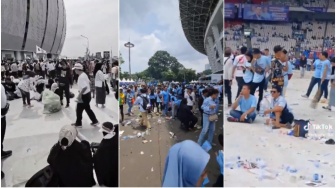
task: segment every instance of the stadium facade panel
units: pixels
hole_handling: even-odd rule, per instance
[[[180,17],[183,30],[186,37],[188,41],[194,49],[203,54],[208,56],[209,63],[212,71],[214,73],[218,72],[223,70],[223,24],[224,19],[223,10],[223,0],[179,0]]]
[[[1,0],[1,34],[2,40],[1,44],[2,52],[2,58],[7,57],[11,57],[17,60],[23,60],[26,55],[33,56],[36,51],[36,46],[40,47],[48,53],[51,53],[54,57],[60,55],[64,43],[66,32],[66,23],[64,1],[62,0]]]

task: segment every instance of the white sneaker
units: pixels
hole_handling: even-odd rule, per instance
[[[304,97],[302,98],[307,98],[309,97],[305,94],[300,96]]]

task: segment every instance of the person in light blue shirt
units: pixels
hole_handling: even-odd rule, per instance
[[[255,120],[256,116],[256,112],[255,111],[257,106],[257,102],[256,97],[250,94],[250,85],[244,85],[241,94],[232,105],[232,109],[230,111],[230,116],[232,116],[226,119],[230,122],[240,122],[251,123]],[[240,111],[236,110],[239,105]]]
[[[244,74],[243,78],[246,85],[247,84],[251,84],[252,82],[253,76],[253,72],[251,70],[251,62],[253,58],[252,53],[248,52],[245,56],[247,61],[245,63],[245,70],[243,70]]]
[[[314,65],[313,63],[314,74],[312,78],[307,91],[305,95],[302,95],[302,97],[307,98],[309,98],[309,94],[310,95],[312,90],[317,83],[319,88],[321,84],[321,80],[324,69],[324,65],[328,63],[326,62],[330,60],[326,59],[328,58],[328,54],[327,52],[323,52],[319,55],[319,59],[315,60]]]
[[[157,114],[161,113],[160,112],[160,109],[162,112],[162,91],[159,90],[161,89],[157,89],[157,91],[155,95],[156,100]]]
[[[321,94],[319,98],[319,101],[324,94],[324,100],[326,101],[328,98],[328,86],[331,75],[332,70],[332,66],[330,61],[326,58],[323,62],[323,70],[321,80]],[[326,52],[322,52],[326,54],[323,55],[324,57],[328,55],[328,53]]]
[[[249,94],[254,95],[255,92],[258,87],[259,93],[259,97],[257,107],[257,111],[261,110],[260,109],[260,103],[263,97],[263,94],[266,80],[265,77],[265,73],[268,72],[270,63],[271,63],[269,58],[266,56],[261,55],[261,51],[257,48],[253,49],[253,57],[254,59],[251,64],[251,69],[253,70],[254,74],[252,81],[251,93]]]
[[[164,86],[164,88],[162,92],[163,100],[163,111],[162,115],[168,117],[168,110],[169,98],[169,94],[167,88],[167,86]]]
[[[148,97],[147,93],[147,89],[140,89],[140,94],[136,99],[134,103],[134,105],[139,105],[139,109],[141,113],[141,117],[140,126],[145,126],[149,131],[151,128],[150,121],[149,123],[147,116],[148,118],[148,113],[147,109],[143,109],[145,108],[143,106],[145,105],[143,101],[147,99],[148,104],[145,107],[147,108],[148,105],[150,105],[149,95]]]
[[[128,112],[129,113],[125,114],[131,116],[133,114],[132,111],[133,104],[132,102],[133,96],[131,92],[131,89],[127,89],[126,97],[126,101],[128,105]]]
[[[209,96],[204,101],[201,107],[203,110],[203,127],[198,140],[198,144],[201,145],[204,143],[206,134],[208,134],[207,142],[208,141],[211,145],[212,143],[215,130],[215,125],[216,121],[210,121],[209,118],[212,114],[213,115],[217,114],[216,109],[218,108],[216,102],[216,98],[218,98],[219,91],[215,89],[209,89],[209,93],[208,91]]]

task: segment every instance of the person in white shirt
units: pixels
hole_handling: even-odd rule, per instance
[[[25,75],[21,81],[20,81],[18,85],[18,89],[20,90],[23,102],[23,107],[27,106],[27,104],[29,108],[33,107],[30,102],[30,90],[34,90],[33,82],[32,79],[34,79],[32,74],[28,75]]]
[[[112,76],[111,74],[111,84],[115,91],[116,89],[117,91],[117,87],[118,89],[117,81],[119,77],[118,72],[119,74],[119,70],[118,61],[114,61],[116,62],[113,62],[111,72]]]
[[[14,76],[16,79],[18,76],[18,67],[16,62],[14,62],[11,64],[11,68],[12,76]]]
[[[12,155],[12,151],[4,151],[3,148],[3,143],[5,135],[6,129],[6,114],[8,111],[9,106],[7,106],[7,97],[5,91],[5,89],[3,85],[1,85],[1,120],[1,159],[4,159],[10,157]],[[3,179],[5,175],[1,170],[1,179]]]
[[[48,62],[47,65],[47,69],[49,73],[49,78],[54,79],[55,77],[56,71],[55,70],[55,66],[54,62]]]
[[[232,74],[236,79],[238,87],[238,89],[237,93],[236,98],[239,96],[243,86],[245,83],[243,78],[244,74],[243,70],[244,70],[245,63],[247,62],[245,55],[247,51],[247,47],[243,46],[240,50],[240,55],[236,56],[233,62],[233,65]]]
[[[46,63],[42,60],[40,60],[41,71],[41,75],[44,79],[45,78],[46,72]]]
[[[89,78],[88,77],[83,71],[83,65],[77,62],[73,68],[78,76],[79,74],[77,85],[78,85],[79,93],[77,99],[76,115],[77,117],[76,122],[72,124],[72,126],[76,126],[77,128],[81,128],[82,126],[82,114],[84,109],[92,122],[91,125],[95,126],[99,124],[99,123],[95,115],[90,106],[91,97],[90,82]]]
[[[195,102],[195,95],[192,91],[192,88],[190,87],[188,87],[184,97],[185,98],[187,99],[187,105],[190,109],[191,110],[192,110]]]
[[[232,104],[232,93],[231,91],[232,81],[234,77],[233,75],[234,72],[233,67],[234,69],[233,62],[230,56],[231,54],[231,50],[230,48],[226,48],[225,50],[224,59],[224,75],[223,80],[224,78],[225,93],[227,94],[228,104],[229,108]]]
[[[18,63],[18,77],[20,77],[20,79],[23,75],[22,72],[23,74],[22,70],[23,72],[22,68],[23,62],[22,61]]]
[[[101,68],[103,65],[102,63],[98,63],[95,65],[94,72],[93,72],[95,79],[96,95],[96,105],[98,108],[98,104],[101,104],[103,109],[104,108],[105,108],[104,104],[105,104],[106,97],[106,93],[105,86],[106,88],[105,82],[108,77],[108,75],[104,74],[101,69]]]

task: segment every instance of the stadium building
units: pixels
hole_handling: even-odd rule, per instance
[[[291,58],[298,58],[301,54],[311,59],[316,59],[321,51],[327,51],[331,57],[334,55],[335,43],[335,0],[251,0],[247,1],[235,0],[225,0],[224,10],[225,12],[225,43],[225,47],[230,47],[233,51],[237,50],[243,45],[249,48],[260,48],[260,50],[269,49],[271,55],[273,52],[273,47],[276,45],[284,46],[286,50],[290,52],[289,54]]]
[[[179,0],[180,17],[181,21],[183,30],[188,41],[194,49],[208,57],[210,66],[213,73],[222,74],[223,68],[223,4],[223,0],[200,0],[196,1],[186,0]]]
[[[13,58],[16,60],[23,60],[26,58],[33,58],[41,55],[40,53],[36,54],[37,51],[42,52],[42,54],[49,53],[49,56],[56,57],[61,53],[66,35],[66,12],[63,0],[1,0],[1,55],[2,59],[7,58]]]

